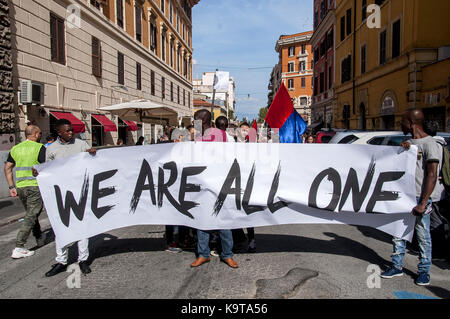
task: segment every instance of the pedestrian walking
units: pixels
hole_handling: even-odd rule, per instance
[[[73,128],[71,122],[65,119],[61,119],[56,122],[55,128],[58,136],[56,142],[49,146],[46,153],[46,162],[64,158],[83,152],[87,152],[92,155],[96,155],[96,150],[92,148],[84,141],[74,138],[73,133]],[[45,275],[46,277],[50,277],[66,270],[68,261],[68,246],[62,247],[56,246],[56,263],[52,267]],[[89,252],[88,246],[90,241],[87,238],[82,240],[78,241],[78,260],[80,269],[83,274],[87,274],[91,272],[88,262]],[[38,175],[36,171],[34,175]]]
[[[444,186],[437,182],[438,178],[438,171],[440,164],[442,152],[435,139],[427,134],[423,129],[424,117],[423,112],[419,109],[406,110],[402,118],[401,124],[403,133],[412,135],[412,139],[401,143],[405,149],[409,149],[410,145],[416,145],[418,148],[418,155],[416,163],[416,189],[417,205],[412,208],[412,214],[416,216],[415,229],[419,247],[419,254],[418,275],[414,283],[422,286],[429,285],[430,281],[430,271],[432,259],[431,253],[430,214],[432,210],[432,202],[441,200],[444,193]],[[393,242],[392,266],[381,274],[381,278],[391,278],[403,275],[403,258],[405,254],[406,246],[406,241],[402,239],[394,237]]]
[[[26,141],[15,146],[11,149],[4,167],[5,176],[9,186],[10,197],[19,197],[26,211],[23,223],[16,238],[16,246],[12,253],[12,258],[17,259],[32,256],[35,252],[24,248],[25,244],[31,232],[36,239],[37,247],[45,245],[45,236],[42,232],[38,219],[43,209],[43,203],[36,178],[32,175],[32,166],[45,162],[46,150],[45,146],[39,143],[42,135],[40,128],[34,125],[30,125],[25,128]],[[13,171],[14,166],[16,169],[16,184],[14,184]]]

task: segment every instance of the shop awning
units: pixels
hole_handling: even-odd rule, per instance
[[[137,131],[138,129],[138,127],[136,123],[132,121],[124,120],[122,121],[127,125],[127,129],[125,130],[130,131]]]
[[[92,114],[92,117],[96,119],[103,127],[104,128],[104,132],[108,132],[117,131],[117,128],[114,122],[113,122],[104,115],[98,114]]]
[[[65,119],[71,122],[72,126],[74,130],[74,133],[81,133],[85,132],[85,124],[82,122],[70,112],[57,112],[53,111],[49,113],[59,120],[60,119]]]

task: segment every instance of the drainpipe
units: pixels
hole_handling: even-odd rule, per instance
[[[353,83],[352,87],[353,103],[353,115],[355,115],[356,105],[355,106],[356,98],[356,88],[355,84],[356,68],[356,21],[357,23],[356,16],[357,0],[354,0],[354,10],[353,15],[354,19],[353,26],[353,61],[352,65],[353,69],[352,71],[353,75]]]

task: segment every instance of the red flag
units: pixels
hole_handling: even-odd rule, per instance
[[[266,115],[265,122],[272,128],[276,128],[280,129],[284,124],[288,118],[292,115],[294,109],[291,98],[283,82],[282,82],[280,87]]]
[[[253,127],[257,132],[257,122],[258,121],[254,120],[252,125],[252,129]]]

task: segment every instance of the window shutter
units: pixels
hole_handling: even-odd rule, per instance
[[[135,14],[136,24],[135,22],[136,28],[136,38],[140,43],[142,40],[142,18],[141,7],[137,4],[135,7]]]
[[[151,72],[151,95],[153,95],[154,97],[155,93],[155,74],[153,70]]]
[[[94,37],[92,37],[92,69],[93,75],[97,77],[101,77],[102,75],[102,61],[101,44],[100,40]]]
[[[57,32],[58,52],[58,62],[62,64],[65,64],[65,31],[64,20],[58,18],[57,25]]]
[[[165,79],[166,78],[162,77],[162,99],[165,99]]]
[[[119,52],[118,55],[118,83],[124,85],[124,58],[123,54]]]
[[[136,65],[136,76],[137,86],[137,90],[141,90],[142,89],[141,76],[141,64],[137,62]]]
[[[117,19],[117,24],[122,28],[124,27],[123,20],[123,0],[116,0],[116,7],[117,13],[116,11]]]
[[[53,61],[57,61],[58,52],[57,47],[57,21],[55,16],[51,14],[50,17],[50,28],[51,48],[51,60]]]

